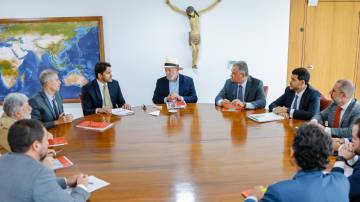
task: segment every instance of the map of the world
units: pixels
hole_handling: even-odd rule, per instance
[[[29,98],[41,89],[41,85],[39,81],[39,74],[45,69],[50,68],[56,70],[62,83],[60,93],[64,99],[74,99],[78,98],[81,87],[94,78],[94,67],[96,63],[100,61],[99,34],[99,27],[97,21],[80,21],[78,22],[52,22],[12,23],[0,24],[0,101],[2,101],[6,95],[12,92],[20,92],[26,94]]]

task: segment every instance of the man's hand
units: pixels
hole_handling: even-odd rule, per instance
[[[59,125],[61,124],[68,123],[72,122],[73,118],[74,117],[70,114],[65,115],[64,113],[61,113],[58,119],[58,120],[55,121],[55,125]]]
[[[77,180],[80,174],[76,175],[72,175],[72,176],[66,178],[67,185],[71,187],[75,187],[77,184]]]
[[[131,105],[130,105],[126,103],[121,107],[124,109],[131,110]]]
[[[333,149],[334,151],[338,151],[340,146],[345,143],[345,140],[342,138],[332,138],[332,143]]]
[[[240,101],[239,99],[236,99],[234,100],[230,103],[234,106],[235,106],[236,109],[243,109],[247,106],[246,105],[245,103]]]
[[[284,107],[277,107],[273,109],[273,112],[277,114],[286,113],[287,113],[288,108]]]
[[[353,143],[348,143],[346,144],[341,147],[340,148],[338,152],[338,153],[339,156],[343,156],[346,160],[350,160],[351,159],[356,155],[354,151],[354,147]]]
[[[289,117],[289,115],[286,111],[285,113],[281,113],[277,114],[285,118],[286,119],[290,118]]]
[[[53,168],[53,162],[54,158],[50,156],[48,156],[44,158],[41,162],[43,165],[51,169]]]
[[[263,198],[264,194],[263,189],[265,188],[262,186],[258,186],[254,187],[250,192],[250,195],[248,196],[254,196],[259,200]]]
[[[88,175],[81,173],[77,176],[76,184],[78,184],[76,185],[81,184],[87,187],[88,185]]]
[[[96,109],[96,113],[102,113],[111,114],[112,113],[112,109],[109,107],[104,107],[102,108],[98,108]]]

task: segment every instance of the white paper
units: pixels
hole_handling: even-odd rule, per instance
[[[147,114],[154,116],[159,116],[160,114],[160,110],[156,110],[158,111],[154,111]]]
[[[95,177],[96,176],[89,176],[88,178],[89,182],[87,187],[90,193],[91,192],[92,192],[102,188],[109,185],[110,183],[107,182]]]
[[[257,122],[266,122],[273,121],[282,120],[285,118],[281,116],[271,112],[269,113],[253,114],[252,114],[247,117]]]
[[[112,109],[112,114],[114,115],[121,116],[125,116],[134,114],[134,111],[129,110],[121,108],[115,108],[117,109]]]
[[[88,184],[87,188],[90,193],[102,188],[109,185],[111,184],[107,182],[95,177],[96,176],[89,176],[88,179]],[[73,188],[69,187],[65,190],[70,194],[72,192]]]

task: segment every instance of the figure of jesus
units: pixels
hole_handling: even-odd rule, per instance
[[[220,0],[216,0],[210,5],[208,7],[197,12],[192,6],[187,7],[185,11],[184,11],[172,4],[170,0],[166,0],[166,4],[173,10],[188,17],[189,19],[191,31],[189,33],[189,45],[191,46],[192,52],[192,68],[197,68],[199,50],[200,40],[200,26],[199,19],[200,15],[198,14],[202,14],[210,10],[214,7],[220,2]]]

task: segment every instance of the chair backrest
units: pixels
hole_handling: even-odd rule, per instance
[[[265,92],[265,97],[267,97],[269,88],[269,86],[263,86],[264,94]]]
[[[328,99],[322,94],[321,93],[320,102],[320,111],[322,111],[328,107],[332,102],[332,100]]]

